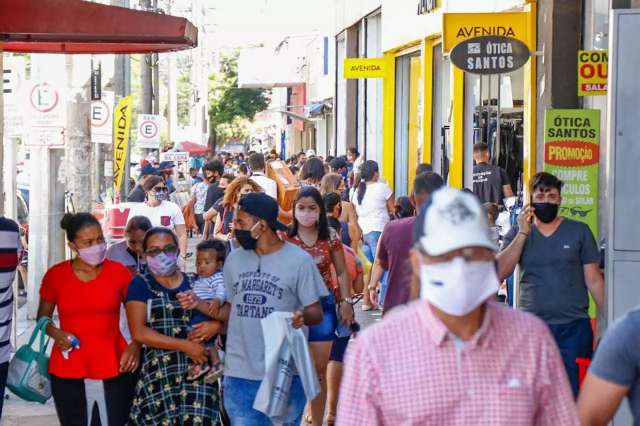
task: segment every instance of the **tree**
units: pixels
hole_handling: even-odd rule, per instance
[[[270,91],[263,89],[247,89],[238,87],[238,51],[234,51],[229,54],[222,56],[220,62],[220,70],[210,76],[209,95],[210,136],[209,145],[212,152],[216,150],[218,143],[221,136],[225,136],[232,140],[241,136],[248,136],[247,122],[253,120],[256,114],[268,108]]]
[[[193,87],[191,83],[190,76],[188,73],[181,73],[178,78],[177,85],[177,109],[178,123],[180,127],[187,127],[190,123],[190,115],[192,107],[193,97]]]

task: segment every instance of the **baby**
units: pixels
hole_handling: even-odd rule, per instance
[[[179,299],[183,308],[194,310],[191,322],[191,327],[205,321],[209,321],[216,316],[220,308],[225,303],[225,288],[222,269],[226,255],[226,247],[224,242],[217,240],[209,240],[198,243],[196,257],[196,265],[198,280],[194,283],[192,295],[184,294],[179,295]],[[205,383],[213,383],[222,375],[224,366],[219,357],[215,344],[217,335],[205,343],[209,353],[210,363],[206,364],[189,364],[187,380],[194,381],[205,375]]]

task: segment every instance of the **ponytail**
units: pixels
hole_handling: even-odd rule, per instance
[[[364,162],[360,168],[360,177],[361,179],[358,185],[357,194],[358,205],[359,204],[361,205],[366,192],[366,183],[372,181],[375,176],[375,174],[379,172],[379,168],[377,162],[370,160]]]

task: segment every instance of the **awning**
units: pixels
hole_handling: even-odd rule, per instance
[[[0,5],[0,50],[12,52],[61,53],[144,53],[173,51],[190,48],[197,45],[197,30],[187,19],[145,11],[140,11],[77,0],[1,0]]]
[[[178,151],[187,152],[192,156],[201,156],[206,154],[210,150],[207,146],[187,141],[179,142],[174,149],[174,151]]]
[[[333,106],[331,100],[323,100],[325,101],[311,103],[308,107],[308,114],[307,112],[308,117],[320,117],[326,114],[331,113]]]

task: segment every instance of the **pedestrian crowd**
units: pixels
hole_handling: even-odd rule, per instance
[[[51,318],[45,331],[55,343],[49,363],[52,394],[61,425],[324,425],[605,425],[626,396],[640,425],[640,385],[638,369],[638,311],[631,312],[607,332],[594,353],[594,326],[589,314],[589,294],[601,313],[604,305],[604,283],[597,244],[587,225],[558,216],[563,182],[549,173],[537,173],[529,184],[529,197],[510,230],[498,236],[496,217],[514,192],[501,169],[491,165],[486,148],[479,143],[475,148],[474,191],[453,190],[427,163],[418,166],[409,196],[395,196],[377,164],[351,147],[345,156],[324,158],[309,149],[282,162],[276,153],[220,154],[174,181],[171,164],[142,164],[135,188],[128,195],[132,204],[123,240],[108,245],[100,222],[90,213],[66,214],[61,223],[73,258],[51,267],[42,281],[38,318]],[[280,416],[259,408],[270,380],[272,331],[263,329],[266,317],[285,312],[290,330],[302,330],[307,341],[309,369],[297,357],[289,380],[268,389],[269,408],[281,404]],[[289,168],[299,187],[289,203],[283,195],[286,188],[273,171],[275,166]],[[382,310],[383,320],[363,331],[355,319],[355,306],[364,311]],[[514,292],[505,284],[519,273],[518,310],[509,305]],[[190,183],[184,201],[172,197],[184,179]],[[194,254],[188,252],[188,234],[201,238]],[[196,274],[186,273],[190,256],[195,255]],[[578,362],[594,358],[586,375]],[[308,378],[307,369],[317,378],[316,387]],[[6,253],[20,250],[7,242]],[[286,360],[277,370],[290,368]]]

